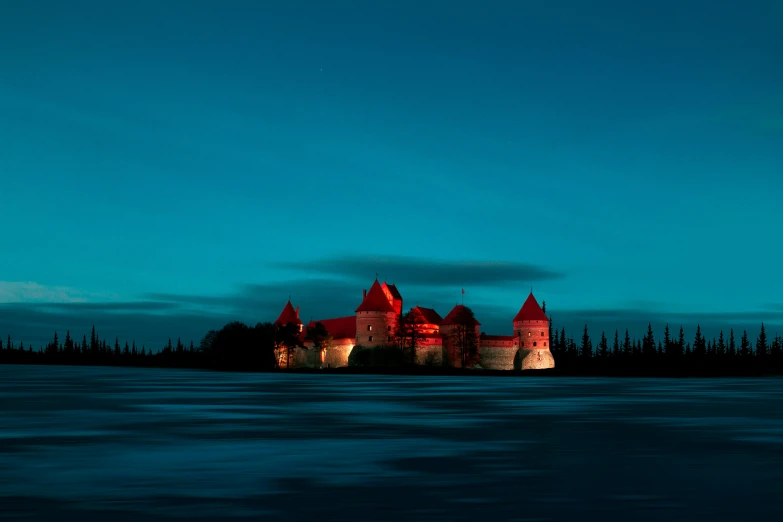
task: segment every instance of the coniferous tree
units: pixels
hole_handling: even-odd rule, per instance
[[[706,346],[704,338],[701,332],[700,326],[698,323],[693,344],[693,355],[695,358],[702,359],[706,354]]]
[[[616,328],[613,344],[611,353],[612,357],[612,358],[617,359],[620,354],[619,336],[619,332]]]
[[[736,344],[733,329],[734,328],[730,329],[730,335],[728,349],[728,355],[732,357],[736,355]]]
[[[6,345],[8,350],[13,350],[13,346],[11,340],[11,338],[10,333],[7,338],[7,343]]]
[[[118,337],[115,338],[114,351],[114,355],[116,356],[120,356],[121,354],[121,348],[119,342]]]
[[[651,323],[648,323],[648,329],[646,334],[643,339],[643,354],[646,358],[650,359],[655,357],[656,353],[656,344],[655,342],[652,328]]]
[[[686,344],[685,351],[685,355],[686,357],[690,357],[692,354],[691,346],[689,342]]]
[[[55,330],[53,340],[47,347],[47,351],[46,349],[47,354],[52,355],[56,355],[58,351],[59,344],[58,335],[56,331]]]
[[[760,332],[757,338],[756,345],[756,357],[763,359],[767,355],[768,349],[768,342],[764,324],[762,321]]]
[[[135,358],[138,354],[136,345],[134,340],[132,343],[131,347],[130,356]]]
[[[667,356],[671,356],[672,352],[671,339],[669,327],[668,322],[665,327],[664,334],[663,346],[663,350]]]
[[[195,353],[195,349],[193,341],[191,339],[190,343],[189,348],[188,350],[190,354],[191,354]]]
[[[741,338],[740,345],[740,355],[743,357],[748,357],[750,354],[750,346],[746,330],[745,332],[744,330]]]
[[[719,337],[717,343],[716,354],[722,361],[726,354],[726,346],[722,329],[719,334]]]
[[[677,356],[683,356],[685,352],[685,341],[684,330],[682,326],[680,326],[676,353]]]
[[[587,325],[585,324],[582,338],[581,351],[581,356],[586,359],[590,359],[592,356],[592,344],[591,340],[589,336],[588,329]]]
[[[172,353],[173,352],[173,348],[172,343],[170,338],[169,337],[167,345],[164,347],[163,352],[166,355],[168,355]]]
[[[123,353],[124,357],[128,358],[131,354],[129,343],[126,341],[124,346]]]
[[[602,330],[601,338],[598,349],[598,353],[600,357],[605,360],[607,359],[609,354],[608,343],[607,339],[604,332]]]
[[[771,345],[770,350],[770,358],[774,364],[778,364],[780,360],[783,349],[782,340],[777,333]]]
[[[72,355],[74,351],[74,345],[73,340],[70,335],[70,331],[67,330],[65,339],[63,347],[63,352],[67,355]]]
[[[141,357],[146,357],[146,350],[144,346],[143,345],[141,353]]]
[[[627,359],[633,355],[633,346],[630,337],[628,329],[626,329],[625,334],[623,345],[623,354]]]

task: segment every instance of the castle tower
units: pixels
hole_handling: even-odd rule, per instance
[[[394,284],[388,286],[385,281],[381,286],[387,298],[392,304],[397,314],[402,314],[402,305],[403,307],[402,297],[398,290]]]
[[[455,367],[461,367],[462,363],[460,350],[456,344],[455,335],[456,330],[460,323],[466,319],[466,315],[463,315],[466,310],[466,306],[458,304],[450,311],[442,321],[439,330],[443,340],[444,354],[448,365]],[[471,318],[469,326],[473,327],[475,334],[475,340],[478,349],[480,342],[480,324],[475,318]]]
[[[363,293],[363,301],[356,310],[356,345],[368,347],[386,345],[392,342],[392,338],[399,314],[393,303],[380,283],[376,279],[369,291]],[[400,297],[400,309],[402,301]]]
[[[303,331],[304,324],[299,317],[299,307],[294,308],[289,298],[289,300],[284,307],[280,315],[274,324],[282,326],[290,323],[296,325],[299,332]]]
[[[518,337],[520,341],[519,356],[519,369],[537,369],[554,368],[554,360],[550,350],[549,327],[549,320],[537,302],[532,291],[513,320],[514,330],[514,335]]]

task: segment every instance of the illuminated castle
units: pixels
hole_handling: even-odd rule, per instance
[[[441,366],[445,365],[458,367],[463,365],[455,347],[454,331],[462,321],[462,328],[469,326],[474,328],[478,351],[478,366],[487,369],[542,369],[554,367],[554,360],[550,351],[549,320],[531,292],[513,320],[513,335],[488,335],[480,332],[480,323],[473,318],[470,325],[465,325],[462,316],[463,305],[457,305],[443,318],[433,309],[416,306],[411,309],[419,336],[415,352],[416,364]],[[298,327],[301,338],[308,350],[298,350],[292,361],[292,366],[339,367],[348,365],[348,358],[355,346],[371,347],[395,344],[394,334],[403,308],[402,296],[394,284],[380,283],[376,278],[369,291],[363,290],[363,299],[352,316],[312,321],[306,325],[300,320],[298,308],[288,301],[275,323],[280,325],[293,324]],[[305,340],[306,329],[320,322],[326,329],[331,339],[327,346],[317,354],[312,349],[314,344]]]

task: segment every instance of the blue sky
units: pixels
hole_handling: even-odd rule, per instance
[[[0,264],[0,331],[35,340],[55,328],[96,326],[108,336],[125,335],[161,344],[167,336],[200,337],[204,328],[234,317],[250,322],[274,319],[290,293],[305,317],[350,314],[376,273],[398,284],[408,304],[429,304],[445,314],[466,287],[466,299],[490,332],[503,334],[531,287],[568,326],[637,328],[648,321],[718,325],[731,321],[783,323],[780,226],[783,221],[783,8],[779,2],[665,1],[451,2],[439,1],[337,2],[13,2],[4,4],[0,24],[0,186],[4,251]],[[443,275],[430,284],[415,273]]]

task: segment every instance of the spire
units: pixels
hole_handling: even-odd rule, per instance
[[[548,318],[539,305],[532,293],[532,287],[530,294],[513,320],[514,322],[521,321],[548,321]]]
[[[376,279],[372,286],[355,312],[369,311],[378,312],[396,312],[392,304],[387,297],[383,289],[377,279]]]

